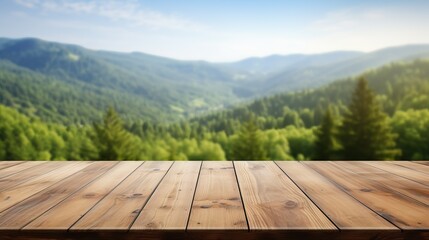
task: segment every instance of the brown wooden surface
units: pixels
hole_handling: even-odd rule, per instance
[[[428,174],[429,174],[429,164],[426,162],[420,162],[420,165],[419,163],[403,161],[393,161],[389,163],[391,163],[396,165],[401,166],[405,168],[409,168],[410,169],[418,172],[422,172]]]
[[[1,162],[0,163],[0,170],[6,168],[16,165],[24,163],[26,161],[3,161]],[[1,174],[0,176],[1,178]]]
[[[115,230],[128,230],[141,210],[171,166],[174,162],[160,162],[145,162],[113,191],[109,194],[92,209],[79,220],[76,224],[72,226],[70,230],[94,230],[98,229]]]
[[[20,229],[28,223],[42,214],[66,198],[73,193],[92,181],[118,163],[114,162],[102,162],[104,163],[92,164],[69,177],[49,187],[27,199],[0,213],[0,229]]]
[[[17,174],[24,170],[28,169],[32,169],[32,168],[42,164],[45,163],[42,161],[32,161],[28,162],[25,162],[20,164],[14,165],[6,165],[7,167],[3,169],[0,170],[0,179],[12,175]]]
[[[367,174],[364,172],[354,172],[342,167],[347,162],[306,162],[306,164],[320,173],[325,177],[340,187],[346,192],[389,221],[404,230],[420,230],[422,229],[429,230],[429,206],[396,191],[392,188],[386,187],[386,184],[378,182],[372,179],[373,173]],[[391,181],[400,177],[391,174]]]
[[[6,178],[0,178],[0,189],[5,190],[14,187],[32,179],[32,178],[37,177],[54,170],[58,169],[58,165],[56,164],[39,164],[44,162],[28,162],[29,167],[24,170],[20,171],[18,171],[11,176],[10,176]],[[30,163],[36,163],[35,165]],[[21,166],[25,164],[22,164],[18,166]],[[11,169],[13,168],[9,168],[7,169]]]
[[[38,230],[50,230],[54,229],[61,230],[67,230],[77,221],[110,192],[122,181],[140,166],[144,162],[121,162],[108,171],[108,172],[93,182],[60,203],[24,227],[25,229]],[[74,209],[71,212],[70,209]]]
[[[185,230],[189,214],[190,211],[201,164],[201,162],[196,162],[192,161],[175,162],[171,168],[168,175],[163,179],[162,183],[158,186],[157,190],[153,195],[137,218],[132,227],[131,230],[148,229],[181,230]]]
[[[429,161],[412,161],[415,163],[422,164],[428,166],[429,166]]]
[[[312,229],[335,230],[337,229],[331,222],[314,204],[311,200],[306,197],[304,193],[297,188],[293,183],[278,167],[274,162],[268,161],[235,162],[237,176],[243,199],[244,206],[247,214],[250,229],[255,230],[278,229],[276,230],[289,229]]]
[[[67,163],[60,162],[58,163],[51,163],[58,166],[57,170],[43,174],[37,177],[16,186],[12,188],[6,188],[0,192],[0,212],[1,212],[44,189],[73,174],[93,163],[89,162],[85,162]]]
[[[390,162],[385,162],[367,161],[366,164],[370,165],[383,170],[397,175],[427,186],[429,186],[429,175],[423,172],[417,171],[414,170],[400,165],[394,164]]]
[[[321,175],[305,165],[298,162],[276,162],[280,167],[311,199],[341,230],[366,229],[378,229],[399,230],[398,228],[381,217],[349,195],[343,193],[343,191]]]
[[[429,175],[427,162],[340,162],[224,161],[169,162],[165,161],[93,162],[0,162],[0,239],[116,239],[249,239],[429,239]]]
[[[203,164],[201,171],[189,221],[188,230],[202,230],[206,229],[215,230],[219,229],[236,230],[246,230],[248,229],[244,210],[240,195],[235,173],[232,162],[222,161],[224,162],[214,162],[208,161]]]
[[[359,175],[364,177],[366,181],[382,186],[383,188],[390,189],[389,193],[390,192],[397,192],[415,200],[425,204],[429,206],[429,187],[414,181],[412,181],[403,177],[397,177],[390,173],[361,162],[350,162],[341,162],[340,166],[345,169]]]

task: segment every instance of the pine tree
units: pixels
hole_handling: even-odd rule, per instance
[[[107,111],[101,124],[94,124],[95,140],[96,144],[99,149],[99,160],[129,160],[138,158],[138,147],[136,143],[136,138],[131,134],[125,130],[122,121],[116,111],[110,106]]]
[[[361,77],[357,83],[347,112],[345,113],[342,125],[339,130],[339,138],[343,148],[341,153],[345,159],[352,160],[377,160],[392,159],[400,153],[395,148],[395,137],[392,133],[387,121],[387,116],[382,111],[376,100],[375,95],[368,85],[368,81]]]
[[[319,160],[330,160],[335,159],[335,156],[338,150],[338,145],[336,137],[336,130],[337,132],[335,118],[333,113],[331,107],[329,107],[326,112],[324,116],[320,127],[315,132],[316,137],[315,146],[315,154],[314,159]]]
[[[264,149],[259,130],[254,117],[252,116],[249,121],[243,123],[237,137],[233,143],[232,155],[235,160],[264,160],[266,157],[266,153]]]

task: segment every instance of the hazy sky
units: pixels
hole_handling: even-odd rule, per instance
[[[354,50],[369,51],[389,46],[417,43],[429,43],[429,0],[423,0],[312,0],[293,1],[283,0],[217,0],[213,1],[203,0],[151,0],[22,0],[0,0],[0,37],[35,37],[47,40],[78,44],[93,49],[101,49],[119,51],[137,51],[181,59],[202,59],[212,61],[230,61],[252,56],[263,56],[273,54],[308,53],[316,53],[337,50]]]

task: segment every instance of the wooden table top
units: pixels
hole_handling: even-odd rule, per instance
[[[0,239],[93,239],[97,238],[146,239],[164,238],[169,239],[307,239],[311,238],[326,239],[429,239],[429,162],[419,161],[415,162],[327,161],[174,161],[112,161],[84,162],[0,161]]]

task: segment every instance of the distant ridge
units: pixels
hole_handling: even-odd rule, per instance
[[[392,62],[405,61],[429,57],[429,45],[423,44],[392,47],[368,53],[349,51],[340,51],[318,54],[273,55],[260,58],[250,58],[230,63],[213,63],[205,61],[183,61],[138,52],[126,53],[90,50],[76,45],[50,42],[34,38],[14,39],[0,38],[0,103],[18,109],[23,112],[41,117],[46,120],[71,123],[92,121],[100,118],[102,113],[109,105],[113,105],[127,120],[175,121],[233,105],[241,101],[278,92],[287,92],[313,88],[327,84],[337,79],[355,75],[372,68],[376,68]]]

